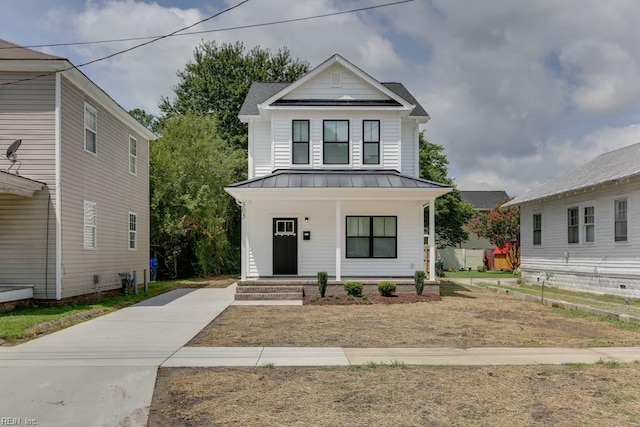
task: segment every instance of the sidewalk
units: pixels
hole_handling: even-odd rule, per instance
[[[161,365],[163,367],[258,367],[267,365],[284,366],[341,366],[365,364],[373,362],[378,364],[401,363],[419,365],[457,365],[466,366],[589,363],[613,361],[628,363],[640,360],[640,347],[568,348],[471,348],[467,349],[451,348],[370,348],[304,347],[184,347]]]

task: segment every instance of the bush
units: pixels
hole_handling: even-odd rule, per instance
[[[424,287],[425,272],[420,270],[419,270],[414,273],[414,283],[417,295],[422,295]]]
[[[322,298],[324,298],[326,293],[328,278],[327,272],[318,272],[317,276],[318,286],[319,291]]]
[[[362,283],[356,282],[348,282],[344,284],[344,288],[347,294],[353,296],[358,296],[358,297],[362,295],[363,287]]]
[[[478,272],[482,272],[483,273],[487,271],[487,270],[486,266],[482,265],[480,266],[478,266],[477,269]]]
[[[378,290],[380,294],[381,295],[385,297],[390,297],[394,295],[396,291],[396,284],[392,282],[386,281],[384,282],[380,282],[378,285]]]

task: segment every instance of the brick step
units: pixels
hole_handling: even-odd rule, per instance
[[[303,292],[295,292],[267,293],[259,292],[257,293],[235,293],[235,300],[299,300],[303,300]]]
[[[236,293],[286,293],[303,292],[303,286],[283,286],[279,285],[263,286],[255,286],[243,285],[241,286],[237,286]]]

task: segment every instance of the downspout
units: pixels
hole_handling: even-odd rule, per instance
[[[61,72],[57,72],[55,80],[55,198],[56,236],[56,300],[62,299],[62,243],[61,208],[62,191],[61,190]]]

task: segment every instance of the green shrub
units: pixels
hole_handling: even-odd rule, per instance
[[[417,295],[422,295],[424,287],[425,272],[421,270],[419,270],[414,273],[414,283]]]
[[[322,298],[324,298],[326,293],[328,278],[327,272],[318,272],[317,276],[318,286],[319,291]]]
[[[390,297],[394,295],[396,291],[396,284],[392,282],[386,281],[378,283],[378,290],[381,296]]]
[[[487,270],[486,266],[482,265],[480,266],[478,266],[477,269],[478,272],[482,272],[483,273],[487,271]]]
[[[319,299],[319,297],[317,296],[313,296],[311,297],[310,298],[310,302],[313,302],[311,303],[318,301]]]
[[[363,287],[362,283],[356,282],[348,282],[344,284],[344,288],[347,294],[353,296],[358,296],[358,297],[362,295]]]

